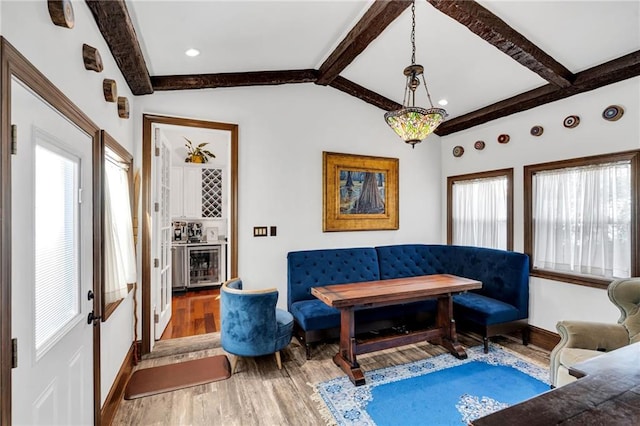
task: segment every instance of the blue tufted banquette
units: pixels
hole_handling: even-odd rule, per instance
[[[310,289],[315,286],[370,281],[433,274],[451,274],[478,280],[483,283],[482,289],[454,296],[454,317],[459,325],[480,332],[483,336],[486,350],[488,346],[488,337],[517,330],[523,330],[523,342],[527,343],[527,329],[529,286],[529,260],[527,255],[515,252],[474,247],[442,245],[406,244],[390,246],[298,251],[288,253],[288,308],[295,320],[296,336],[307,346],[307,357],[310,357],[310,344],[329,337],[337,337],[340,323],[339,311],[328,306],[310,294]],[[382,326],[385,322],[419,316],[423,319],[432,317],[436,306],[435,299],[411,304],[361,310],[356,313],[356,325],[364,331],[368,323]]]

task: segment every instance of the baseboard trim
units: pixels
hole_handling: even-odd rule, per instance
[[[559,334],[540,328],[535,326],[529,325],[530,335],[530,343],[543,349],[550,351],[560,342],[560,338]]]
[[[126,356],[107,397],[101,409],[101,426],[110,426],[114,419],[122,399],[127,382],[131,376],[134,365],[134,347],[135,341],[131,346]]]

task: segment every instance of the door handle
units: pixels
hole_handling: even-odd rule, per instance
[[[101,316],[96,316],[94,313],[94,311],[91,311],[88,315],[87,320],[87,324],[92,324],[92,322],[94,326],[98,326],[97,325],[101,319]]]

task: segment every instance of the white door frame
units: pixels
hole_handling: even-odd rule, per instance
[[[141,187],[141,211],[142,217],[151,217],[153,203],[152,196],[152,188],[151,169],[153,150],[153,124],[164,124],[230,131],[230,150],[231,156],[229,170],[231,189],[229,196],[230,212],[230,233],[228,237],[230,264],[229,277],[235,277],[238,273],[238,125],[185,118],[148,114],[143,114],[142,178]],[[149,220],[143,220],[142,226],[141,255],[142,273],[141,282],[142,304],[141,308],[142,326],[142,337],[141,354],[149,353],[152,347],[153,333],[153,313],[151,287],[152,263],[152,228]]]
[[[12,388],[11,375],[12,344],[11,321],[11,192],[11,78],[18,79],[82,130],[92,137],[93,177],[93,204],[94,212],[101,211],[101,163],[102,151],[98,126],[94,123],[67,97],[57,88],[4,38],[0,36],[0,115],[2,119],[0,123],[0,273],[0,424],[11,424]],[[93,264],[94,273],[93,288],[94,297],[93,308],[95,315],[101,315],[101,240],[100,236],[102,231],[101,215],[94,213]],[[99,425],[101,409],[100,380],[100,325],[99,320],[93,330],[93,410],[94,424]]]

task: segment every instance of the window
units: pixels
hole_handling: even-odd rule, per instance
[[[80,294],[79,205],[78,201],[80,164],[79,158],[41,139],[45,135],[37,133],[38,139],[35,149],[35,260],[35,346],[38,357],[74,324],[74,320],[80,313]]]
[[[512,218],[513,206],[513,168],[493,171],[448,177],[447,202],[447,240],[448,244],[475,246],[509,250],[513,250],[513,222]]]
[[[132,215],[132,180],[131,176],[132,156],[114,140],[105,133],[103,139],[105,143],[104,154],[103,208],[104,214],[103,228],[104,248],[103,315],[104,321],[113,312],[123,298],[127,295],[130,288],[136,281],[136,262]]]
[[[614,279],[633,276],[639,273],[637,246],[638,219],[637,215],[638,195],[638,159],[640,152],[629,152],[535,165],[525,167],[525,250],[531,257],[532,275],[599,287],[605,287]]]

